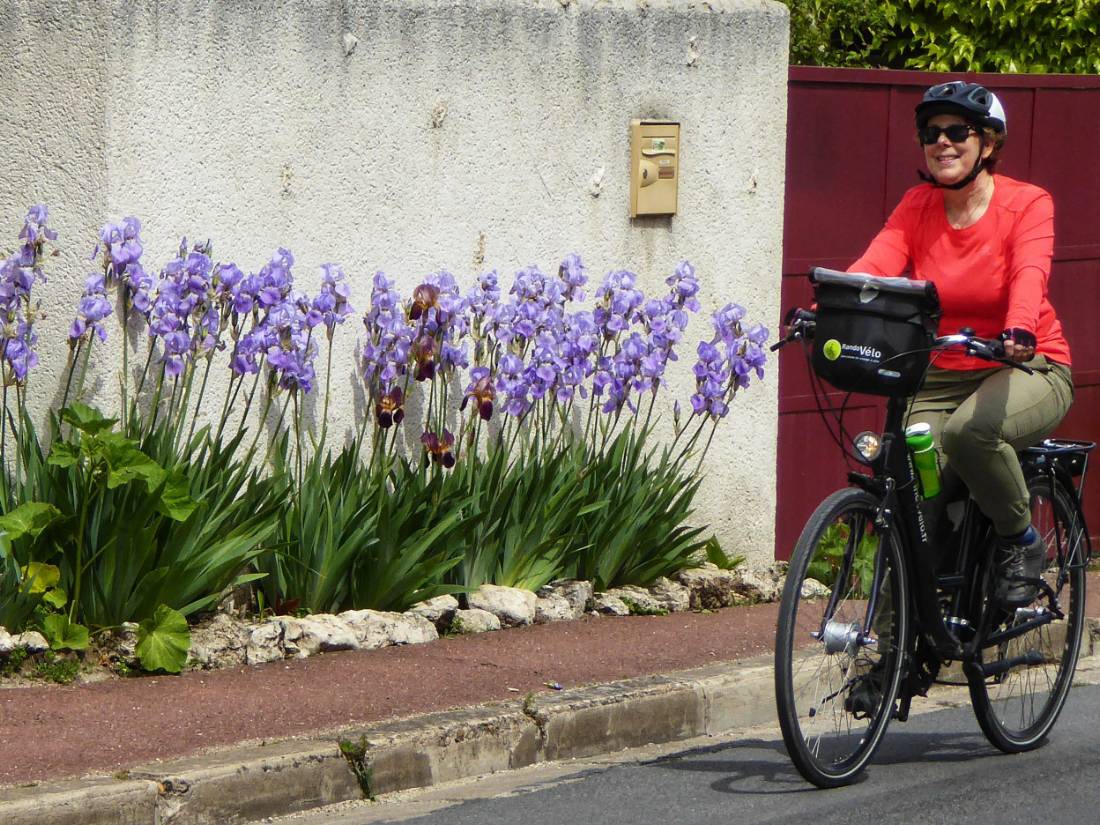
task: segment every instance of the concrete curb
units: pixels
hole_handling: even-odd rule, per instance
[[[6,825],[229,825],[316,808],[325,805],[522,767],[538,762],[590,756],[648,744],[668,742],[755,725],[774,717],[770,656],[764,659],[719,664],[668,675],[647,677],[377,724],[300,739],[219,749],[198,756],[141,766],[117,775],[5,789],[0,804],[0,821]]]
[[[735,731],[775,721],[772,656],[690,670],[398,720],[299,739],[210,751],[204,755],[138,767],[124,774],[5,790],[0,805],[0,821],[6,825],[231,825],[308,810],[330,804],[528,766],[538,762],[589,757],[631,748]],[[1091,619],[1079,667],[1083,681],[1100,674],[1100,656],[1092,656],[1099,626]]]

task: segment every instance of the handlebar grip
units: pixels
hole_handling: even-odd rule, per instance
[[[799,307],[792,307],[784,316],[783,324],[788,327],[787,334],[770,347],[769,351],[774,352],[794,340],[812,337],[816,313],[811,310],[806,310]]]
[[[987,339],[975,338],[967,346],[967,351],[978,357],[997,362],[1022,371],[1029,375],[1033,374],[1034,370],[1021,363],[1008,359],[1005,354],[1004,341],[997,339]],[[960,330],[960,334],[968,334],[973,335],[973,331],[967,328]]]

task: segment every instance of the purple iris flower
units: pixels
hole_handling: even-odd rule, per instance
[[[362,370],[377,408],[389,415],[387,419],[390,423],[400,423],[400,417],[392,416],[397,407],[391,409],[394,398],[399,398],[403,405],[404,395],[396,383],[407,375],[416,329],[402,309],[402,303],[393,281],[379,270],[373,275],[369,307],[363,318],[367,339],[360,352]]]
[[[331,337],[336,325],[341,324],[353,310],[349,302],[350,288],[342,269],[334,264],[323,264],[321,290],[313,301],[312,312],[319,316],[319,322],[323,322]]]
[[[104,273],[109,283],[113,283],[115,279],[124,277],[128,267],[139,263],[143,253],[143,247],[140,237],[141,223],[136,217],[128,216],[119,223],[107,223],[102,226],[98,235],[98,242],[91,255],[94,260],[103,249]]]
[[[69,336],[72,345],[92,331],[101,341],[107,340],[107,330],[101,322],[112,313],[112,308],[106,297],[105,276],[101,273],[91,273],[86,277],[84,293],[78,301],[77,314],[70,327]]]
[[[46,205],[41,204],[30,207],[26,215],[23,226],[18,237],[26,244],[39,244],[45,240],[55,241],[58,233],[47,226],[49,211]]]
[[[742,328],[741,322],[746,314],[745,308],[731,302],[713,314],[714,337],[709,341],[700,342],[697,347],[698,359],[692,369],[696,378],[696,391],[691,398],[692,409],[697,414],[709,414],[719,419],[728,413],[730,400],[737,390],[748,387],[753,373],[759,379],[763,379],[766,354],[763,346],[768,336],[768,330],[760,324],[753,324],[746,333]]]
[[[14,336],[3,340],[3,351],[4,357],[11,369],[17,383],[24,384],[30,370],[38,364],[38,357],[34,348],[37,342],[37,335],[29,322],[20,320],[16,326]]]
[[[587,270],[584,266],[579,255],[574,253],[567,256],[562,262],[559,268],[559,277],[565,286],[565,295],[568,300],[581,301],[586,297],[583,289],[588,279]]]

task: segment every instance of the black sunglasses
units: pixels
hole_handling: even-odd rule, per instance
[[[966,141],[971,133],[978,132],[974,127],[968,124],[952,124],[945,127],[934,125],[927,125],[918,129],[918,137],[921,145],[930,145],[938,142],[940,135],[944,134],[952,143],[961,143]]]

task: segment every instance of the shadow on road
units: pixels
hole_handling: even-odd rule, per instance
[[[782,740],[747,739],[740,741],[696,749],[653,761],[650,766],[667,770],[723,774],[710,785],[716,791],[734,794],[766,794],[812,792],[816,789],[804,781],[789,760]],[[995,757],[999,755],[979,733],[935,733],[898,731],[892,727],[872,761],[872,765],[918,765],[924,763],[960,763]]]
[[[872,763],[881,765],[914,764],[925,762],[945,762],[960,763],[986,758],[993,758],[1001,755],[979,732],[939,733],[927,733],[899,731],[893,726],[888,731]]]
[[[782,740],[745,739],[734,742],[694,749],[669,757],[664,757],[651,763],[653,767],[670,770],[727,775],[711,784],[714,789],[726,793],[765,794],[802,792],[813,790],[802,779],[788,759]],[[749,785],[750,781],[754,783],[762,781],[772,787]],[[744,787],[739,787],[739,783],[746,783]],[[700,758],[709,756],[716,758]]]

